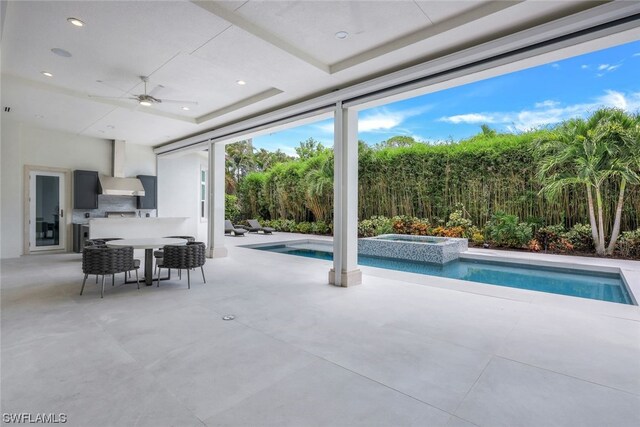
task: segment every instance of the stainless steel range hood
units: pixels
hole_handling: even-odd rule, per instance
[[[145,196],[144,188],[141,181],[137,178],[124,178],[124,171],[125,149],[125,141],[119,140],[113,141],[113,176],[99,175],[100,190],[100,194],[107,195],[132,196]]]

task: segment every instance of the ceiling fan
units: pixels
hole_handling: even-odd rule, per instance
[[[173,103],[186,104],[197,105],[198,103],[194,101],[185,101],[179,100],[161,99],[153,96],[158,90],[163,88],[164,86],[160,85],[156,86],[150,93],[147,93],[148,76],[139,76],[144,85],[144,93],[136,95],[134,94],[128,98],[118,97],[111,97],[90,95],[88,96],[93,98],[114,99],[128,99],[137,101],[139,105],[146,106],[151,106],[155,104],[166,103]]]

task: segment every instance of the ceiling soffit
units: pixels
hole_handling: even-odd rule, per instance
[[[274,31],[242,15],[243,10],[254,5],[260,5],[264,8],[274,6],[266,2],[257,2],[249,1],[239,7],[222,2],[202,1],[193,1],[194,4],[239,28],[251,34],[296,58],[328,74],[332,74],[345,70],[394,51],[428,39],[434,36],[478,20],[519,4],[522,0],[502,1],[479,2],[476,6],[438,22],[433,22],[424,11],[427,6],[419,6],[412,2],[372,2],[368,4],[374,8],[378,5],[388,5],[395,7],[406,5],[413,5],[424,14],[424,25],[408,33],[374,46],[332,63],[328,63],[313,55],[312,50],[303,48],[281,36]],[[305,5],[329,3],[334,3],[333,7],[355,5],[361,2],[337,2],[310,2]],[[261,20],[266,16],[255,13],[251,15]],[[396,27],[397,33],[397,24],[389,18],[388,22]],[[322,21],[321,16],[315,18]],[[332,14],[340,12],[333,10]],[[402,21],[403,26],[408,24]],[[381,30],[375,28],[371,30]]]

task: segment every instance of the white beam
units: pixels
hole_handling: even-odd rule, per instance
[[[329,65],[324,63],[309,53],[299,48],[279,37],[267,29],[260,26],[249,21],[233,11],[230,11],[221,6],[214,1],[191,1],[196,5],[241,29],[306,63],[313,66],[326,73],[330,73]]]
[[[573,50],[566,53],[566,57],[589,52],[588,42],[640,27],[639,22],[633,21],[545,45],[531,50],[526,49],[533,44],[550,40],[640,13],[640,2],[615,1],[596,6],[588,10],[565,17],[471,47],[426,60],[422,63],[337,90],[333,90],[320,96],[263,112],[263,113],[221,125],[217,128],[154,148],[156,155],[177,150],[215,138],[224,137],[230,134],[241,134],[249,129],[265,125],[277,120],[284,120],[292,116],[327,107],[341,101],[349,101],[350,107],[363,102],[356,98],[372,96],[384,97],[380,92],[393,91],[393,87],[420,80],[416,85],[428,86],[433,84],[435,78],[428,78],[478,61],[481,64],[465,71],[469,74],[501,65],[505,62],[519,61],[520,66],[511,68],[509,72],[545,63],[547,54],[568,46],[574,46]],[[502,55],[510,56],[489,62],[481,62]],[[414,88],[403,88],[404,92]],[[601,44],[598,49],[607,47]],[[525,63],[526,58],[532,59]]]
[[[225,257],[228,251],[224,245],[225,197],[225,148],[224,144],[216,144],[210,143],[209,148],[208,193],[208,249],[207,257],[212,258]]]
[[[357,285],[362,282],[362,275],[357,263],[358,239],[357,235],[358,183],[358,114],[355,110],[345,109],[340,102],[336,104],[334,123],[334,259],[334,266],[329,273],[329,283],[339,286],[345,287]]]

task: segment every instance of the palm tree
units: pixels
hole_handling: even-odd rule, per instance
[[[611,175],[619,179],[619,192],[614,223],[610,240],[606,252],[608,256],[613,254],[620,231],[620,226],[624,201],[625,191],[628,184],[640,184],[640,115],[631,116],[620,110],[611,110],[611,115],[599,124],[596,134],[598,139],[602,139],[605,144],[611,145],[615,149],[611,166]]]
[[[314,216],[317,221],[324,221],[328,220],[332,205],[333,185],[333,157],[328,154],[326,155],[319,155],[310,161],[315,164],[310,165],[310,169],[306,174],[304,179],[305,197],[307,206]]]
[[[628,115],[620,110],[612,109],[600,109],[586,120],[578,118],[564,122],[546,136],[536,141],[535,149],[538,159],[538,177],[543,185],[541,193],[553,197],[567,187],[579,185],[584,185],[587,196],[590,223],[597,254],[601,256],[613,252],[619,231],[626,184],[638,182],[638,173],[628,166],[637,161],[638,152],[632,152],[632,132]],[[616,177],[621,180],[616,217],[610,241],[609,250],[605,251],[604,214],[602,187],[606,180]]]

